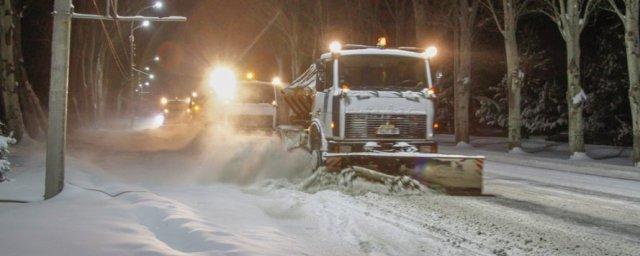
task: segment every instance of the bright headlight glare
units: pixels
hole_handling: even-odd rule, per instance
[[[337,41],[335,41],[330,43],[329,48],[332,53],[337,53],[341,51],[342,47],[341,43]]]
[[[432,58],[436,56],[437,54],[437,48],[433,46],[431,46],[427,48],[424,53],[427,58]]]
[[[164,119],[165,121],[164,115],[160,114],[159,114],[155,116],[153,120],[153,127],[156,128],[161,127],[164,123]]]
[[[224,67],[220,67],[213,70],[209,75],[209,86],[213,89],[216,96],[219,100],[224,101],[229,101],[234,99],[236,94],[237,86],[237,81],[234,73],[231,69]]]
[[[275,76],[272,80],[272,85],[277,86],[279,86],[283,83],[282,82],[280,78],[276,76],[276,78]]]

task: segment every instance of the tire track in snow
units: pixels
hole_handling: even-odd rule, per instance
[[[135,195],[132,194],[124,199],[130,202],[132,208],[131,210],[138,219],[138,223],[146,227],[157,240],[173,250],[175,254],[196,253],[208,252],[209,253],[223,253],[238,252],[239,248],[232,240],[233,234],[225,231],[223,229],[203,220],[190,208],[177,202],[153,194]]]
[[[409,240],[414,240],[413,246],[422,247],[420,254],[429,255],[491,255],[482,249],[482,245],[475,243],[442,229],[435,228],[428,223],[401,213],[393,209],[382,207],[378,204],[366,201],[359,197],[342,196],[345,200],[331,200],[331,197],[323,203],[323,211],[316,213],[324,219],[326,233],[340,233],[351,239],[353,243],[363,245],[362,252],[371,254],[372,246],[378,245],[372,242],[377,234],[372,234],[370,227],[363,227],[363,220],[372,220],[366,222],[375,225],[385,224],[406,234]],[[401,253],[413,255],[404,251],[390,251],[394,245],[393,242],[386,241],[377,249],[388,255],[395,255]],[[319,192],[321,198],[323,193],[339,193],[334,191],[326,192]]]

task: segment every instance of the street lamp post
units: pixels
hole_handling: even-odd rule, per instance
[[[134,100],[135,96],[135,85],[138,81],[134,78],[136,73],[135,56],[135,31],[142,27],[148,27],[151,21],[145,20],[139,25],[134,27],[135,23],[136,22],[132,22],[130,28],[129,42],[130,44],[130,78],[131,94],[129,98],[130,100],[130,111],[131,117],[130,126],[133,127],[135,121],[136,115],[136,109],[138,106],[134,106],[134,102],[138,105],[141,103],[139,101]],[[151,5],[143,8],[136,12],[135,16],[139,16],[144,11],[152,8],[159,9],[163,7],[163,3],[159,1]]]

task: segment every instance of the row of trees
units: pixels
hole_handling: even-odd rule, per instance
[[[503,0],[499,1],[483,0],[483,3],[491,13],[500,31],[504,37],[507,63],[507,80],[509,111],[508,125],[510,148],[520,147],[521,137],[520,133],[522,125],[520,112],[522,75],[517,47],[516,37],[518,18],[527,13],[539,13],[549,18],[557,27],[564,40],[566,49],[567,80],[566,101],[568,108],[568,127],[570,151],[575,155],[585,153],[584,134],[583,107],[587,99],[587,95],[583,89],[581,82],[582,75],[581,64],[581,36],[589,20],[599,8],[614,12],[624,24],[625,32],[624,36],[627,55],[629,89],[628,94],[632,118],[634,147],[633,160],[636,165],[640,165],[640,103],[639,69],[638,62],[640,56],[640,40],[638,32],[639,22],[638,18],[639,8],[639,0],[603,0]]]
[[[396,45],[426,45],[430,43],[444,46],[446,61],[441,60],[440,66],[449,66],[453,74],[453,92],[448,93],[453,96],[454,127],[456,142],[468,144],[470,127],[470,101],[476,93],[471,91],[476,80],[472,79],[472,62],[474,39],[491,23],[497,28],[503,40],[506,63],[505,83],[508,118],[506,123],[510,149],[517,150],[521,147],[523,123],[522,102],[522,93],[525,79],[530,79],[524,71],[518,39],[523,30],[518,22],[524,17],[534,17],[539,20],[546,19],[555,25],[564,42],[566,57],[566,88],[565,92],[566,120],[570,149],[574,156],[581,156],[585,153],[583,108],[589,99],[582,85],[581,41],[582,33],[594,18],[608,11],[616,14],[624,26],[624,39],[627,53],[628,93],[634,151],[633,162],[640,165],[640,92],[638,81],[639,40],[638,35],[638,0],[458,0],[446,1],[430,0],[396,1],[388,0],[366,1],[302,1],[275,0],[262,2],[257,8],[271,18],[276,11],[284,13],[277,23],[279,34],[272,39],[283,41],[278,45],[290,53],[278,56],[290,56],[292,77],[300,73],[302,64],[309,63],[330,39],[340,39],[345,42],[363,43],[372,42],[379,36],[387,36]],[[535,60],[534,56],[528,56],[528,61]],[[347,5],[351,8],[337,8]]]

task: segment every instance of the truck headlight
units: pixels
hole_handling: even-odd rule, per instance
[[[224,102],[233,100],[236,95],[237,81],[234,73],[231,69],[224,67],[220,67],[213,70],[209,75],[209,79],[208,83],[213,89],[218,99]]]

